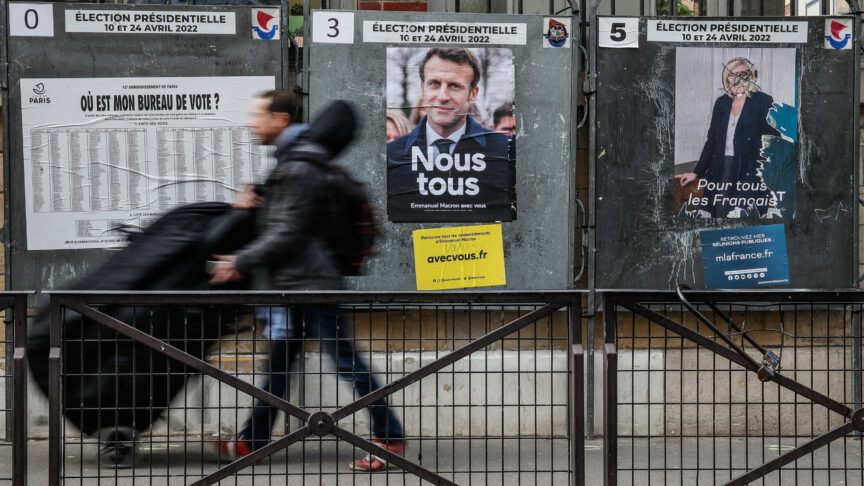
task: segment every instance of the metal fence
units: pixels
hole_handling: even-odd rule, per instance
[[[861,405],[861,317],[864,293],[850,290],[838,292],[684,292],[613,292],[604,294],[605,330],[604,455],[606,480],[611,484],[861,484],[864,476],[860,431],[864,429]]]
[[[512,293],[209,293],[103,294],[82,293],[51,293],[49,460],[51,482],[132,484],[145,479],[150,484],[212,484],[224,480],[239,484],[257,484],[256,480],[322,484],[420,484],[423,480],[436,484],[584,484],[583,372],[580,309],[582,295],[577,292]],[[271,443],[236,461],[222,442],[237,435],[247,420],[254,398],[281,410],[289,419],[276,419]],[[286,339],[266,339],[260,318],[272,321],[285,306],[294,310]],[[369,441],[369,437],[386,435],[401,424],[408,447],[403,455],[391,454]],[[368,453],[389,461],[389,472],[373,474],[347,468]],[[286,343],[288,363],[295,352],[301,356],[286,372],[267,350],[276,342]],[[261,390],[265,381],[288,378],[287,401]],[[369,364],[379,389],[362,389],[368,377],[363,364]],[[380,420],[385,401],[399,421]],[[337,333],[324,331],[338,314]],[[373,410],[371,422],[361,409]]]
[[[0,369],[5,370],[0,377],[0,385],[4,390],[5,401],[1,404],[0,415],[0,463],[8,465],[0,470],[0,483],[17,485],[27,485],[27,470],[26,466],[27,450],[27,360],[25,351],[26,329],[27,293],[20,292],[12,293],[0,293],[0,309],[3,315],[3,324],[0,333]]]

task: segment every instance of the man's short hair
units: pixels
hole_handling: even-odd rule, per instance
[[[506,103],[495,110],[493,114],[493,126],[498,126],[502,118],[514,116],[514,112],[512,103]]]
[[[479,60],[470,50],[462,48],[430,48],[419,67],[419,71],[421,82],[425,82],[425,75],[424,71],[426,62],[433,57],[437,56],[441,58],[462,65],[467,64],[473,69],[473,78],[470,87],[472,90],[478,85],[480,78]]]
[[[259,98],[272,99],[268,109],[272,113],[287,113],[294,119],[299,118],[298,107],[294,93],[290,91],[277,89],[278,90],[270,90],[259,95]]]

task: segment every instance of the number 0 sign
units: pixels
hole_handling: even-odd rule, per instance
[[[639,18],[610,17],[602,17],[598,19],[598,38],[600,47],[619,48],[638,48],[639,32]]]
[[[54,30],[53,5],[49,3],[42,4],[22,3],[15,2],[9,4],[9,18],[10,36],[54,37]]]
[[[354,12],[324,11],[315,11],[313,14],[312,24],[313,34],[313,42],[326,43],[353,44],[354,40]]]

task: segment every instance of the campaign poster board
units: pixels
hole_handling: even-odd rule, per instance
[[[304,62],[308,62],[309,115],[313,117],[332,100],[341,99],[354,103],[362,120],[357,139],[336,161],[369,186],[370,198],[377,208],[381,223],[376,253],[363,276],[348,278],[346,286],[358,290],[385,290],[415,288],[418,284],[413,233],[418,230],[501,223],[506,290],[571,289],[577,271],[574,267],[576,196],[575,127],[579,120],[573,108],[579,86],[573,75],[581,58],[575,39],[579,39],[578,24],[559,17],[525,15],[467,14],[325,10],[313,12]],[[480,194],[450,196],[463,198],[458,207],[410,207],[411,199],[421,198],[417,178],[410,165],[402,169],[406,193],[393,189],[387,146],[417,128],[410,116],[421,88],[418,61],[411,56],[425,55],[433,48],[470,51],[480,60],[494,55],[513,79],[513,89],[484,88],[482,70],[471,118],[485,131],[513,132],[512,187],[499,178],[503,194],[494,198],[497,215],[475,198],[483,197],[484,179],[490,172],[489,153],[483,153],[484,170],[458,171],[454,166],[445,172],[434,166],[428,172],[420,159],[416,162],[426,180],[424,189],[429,193],[429,178],[453,179],[453,190],[458,192],[461,177],[463,193],[470,177],[476,178]],[[395,72],[390,58],[406,53],[405,73]],[[454,204],[443,195],[430,194],[424,197]],[[505,115],[495,123],[495,111],[503,104]],[[390,209],[406,200],[401,216]],[[394,75],[406,82],[406,89],[394,82]],[[476,115],[477,105],[484,106],[483,116]],[[440,192],[442,183],[436,182],[433,188]],[[502,188],[513,187],[510,196]],[[500,203],[509,197],[509,207]],[[408,90],[409,101],[401,99]],[[495,133],[496,140],[507,136]],[[424,154],[428,165],[428,145]],[[439,164],[449,164],[445,157]]]
[[[122,243],[121,226],[135,232],[174,205],[198,201],[231,200],[230,193],[245,182],[256,182],[267,173],[261,149],[249,141],[247,125],[251,100],[261,92],[283,86],[283,47],[288,41],[275,35],[282,31],[280,9],[243,6],[128,5],[72,3],[15,3],[9,10],[22,10],[7,40],[8,48],[7,166],[7,281],[13,290],[56,289],[79,279],[115,255],[107,249]]]
[[[516,113],[514,109],[515,91],[515,74],[512,51],[505,47],[466,48],[445,46],[441,47],[387,47],[387,129],[385,133],[387,157],[388,220],[395,222],[472,222],[511,221],[516,218],[515,172]]]
[[[595,48],[597,80],[593,147],[595,176],[596,251],[591,252],[597,288],[673,289],[682,283],[694,288],[709,286],[701,238],[706,230],[743,231],[752,226],[783,225],[788,257],[789,286],[812,288],[841,288],[857,286],[859,117],[859,54],[851,48],[860,37],[860,26],[850,18],[697,18],[599,17]]]

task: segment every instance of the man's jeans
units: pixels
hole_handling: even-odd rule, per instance
[[[300,353],[306,340],[317,340],[324,351],[336,361],[339,376],[345,380],[353,382],[357,396],[364,396],[379,388],[368,366],[357,356],[350,338],[346,337],[342,318],[337,309],[314,307],[291,309],[288,326],[290,338],[286,339],[274,339],[271,343],[268,376],[263,389],[278,397],[286,398],[287,394],[290,362]],[[240,435],[251,441],[255,450],[266,445],[270,442],[270,435],[278,409],[256,399],[251,416],[245,425]],[[372,421],[372,430],[376,438],[385,442],[402,440],[404,436],[400,422],[388,407],[386,402],[383,398],[369,407]],[[256,313],[258,317],[264,314]]]

